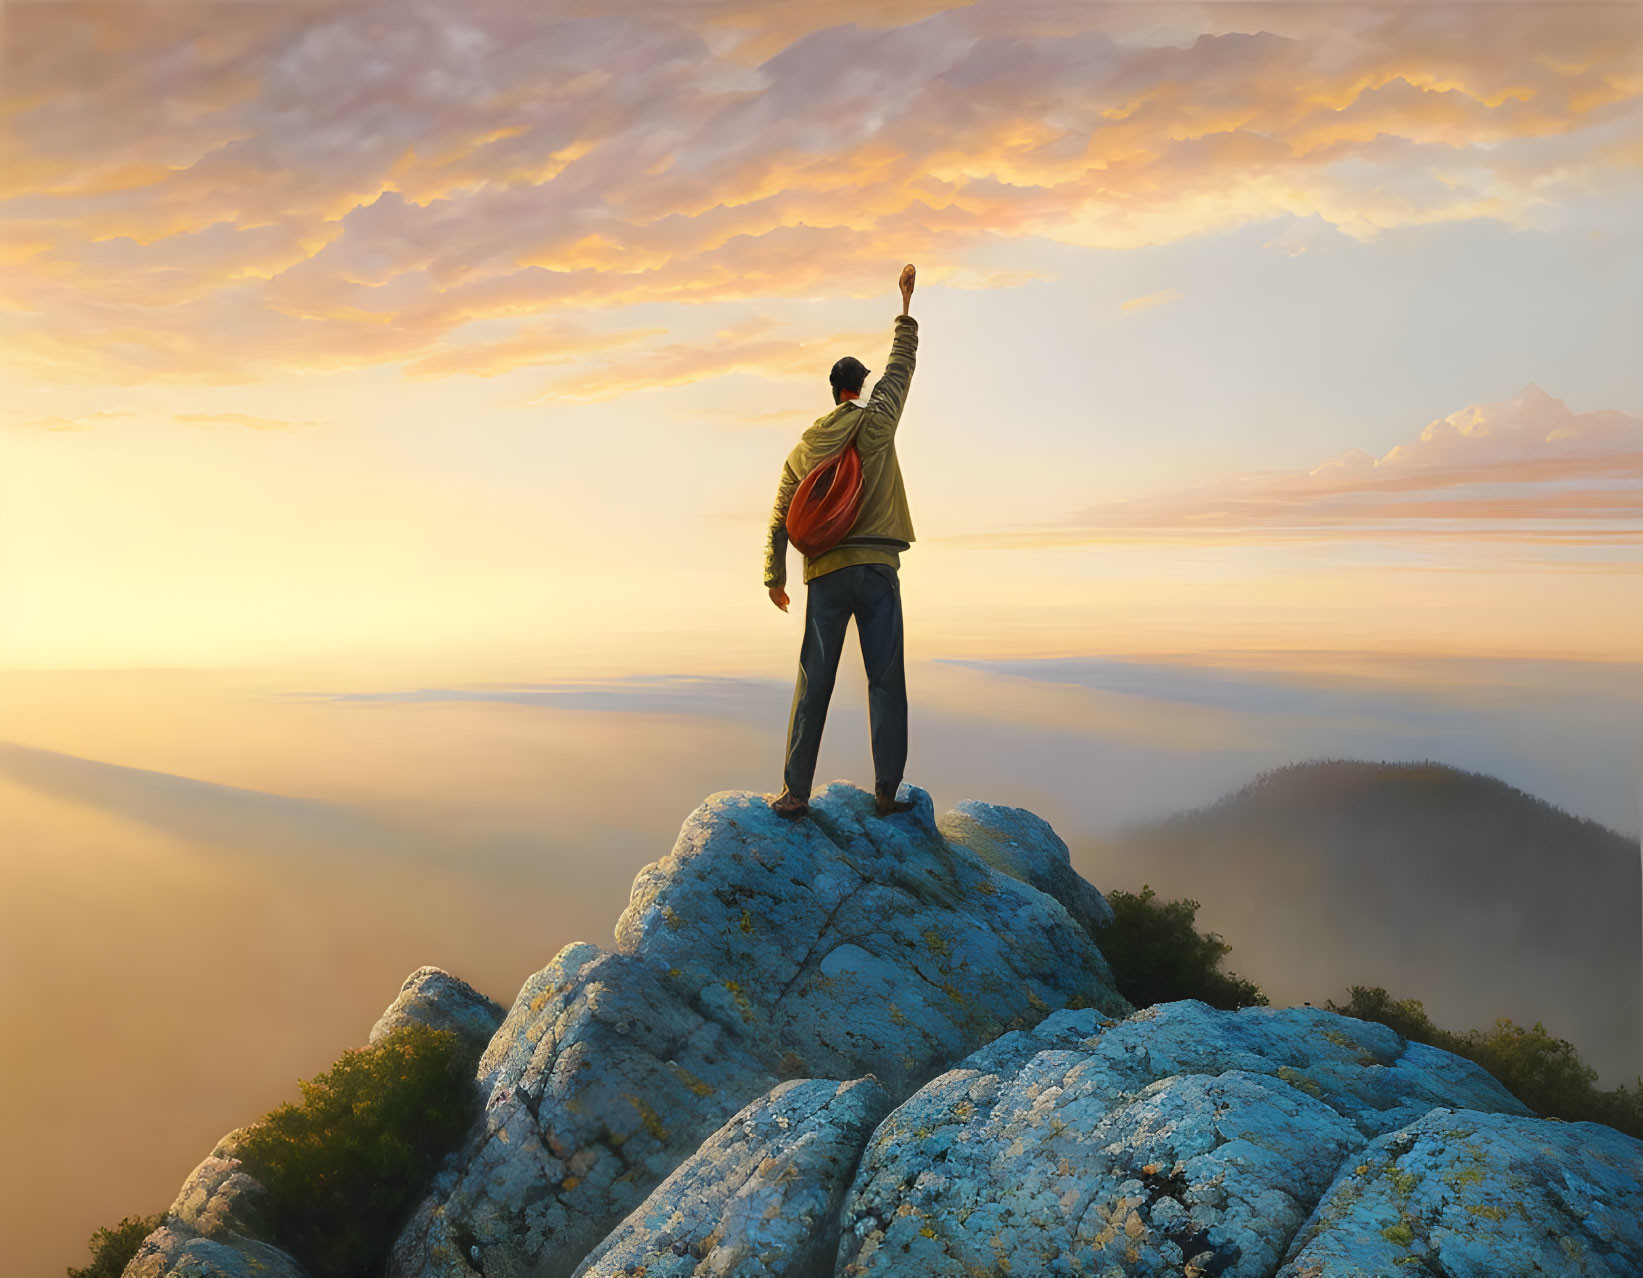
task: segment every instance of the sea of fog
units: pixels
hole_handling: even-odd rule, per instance
[[[607,943],[636,871],[668,850],[685,816],[715,790],[777,791],[792,678],[661,671],[575,681],[524,668],[511,678],[315,667],[293,670],[14,671],[0,674],[0,1018],[0,1130],[8,1133],[0,1193],[22,1223],[0,1240],[0,1272],[47,1273],[86,1262],[86,1237],[126,1215],[161,1211],[220,1135],[299,1095],[296,1085],[365,1037],[411,970],[434,963],[507,1005],[524,979],[572,939]],[[1390,657],[1367,654],[1241,652],[1007,661],[937,660],[910,664],[910,781],[931,791],[938,814],[965,797],[1028,807],[1051,822],[1098,888],[1139,888],[1099,880],[1100,842],[1125,827],[1210,802],[1270,767],[1308,758],[1427,759],[1486,773],[1635,838],[1639,819],[1643,667],[1569,661]],[[863,676],[852,649],[846,651],[816,780],[872,781]],[[1216,918],[1235,969],[1243,920]]]

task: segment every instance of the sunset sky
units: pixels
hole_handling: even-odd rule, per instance
[[[909,773],[943,811],[964,797],[1031,807],[1056,825],[1084,871],[1116,827],[1215,799],[1262,769],[1305,758],[1433,759],[1490,774],[1637,837],[1643,752],[1643,9],[1627,3],[1036,3],[1031,0],[679,0],[114,3],[0,0],[0,836],[0,1127],[23,1153],[0,1161],[0,1197],[39,1225],[0,1241],[0,1271],[59,1272],[95,1227],[164,1206],[210,1145],[358,1043],[414,967],[438,963],[503,1003],[567,940],[604,942],[633,877],[710,791],[775,788],[804,608],[777,612],[762,587],[763,541],[783,457],[830,401],[826,371],[845,353],[883,371],[904,262],[918,265],[919,360],[896,443],[918,540],[901,559],[911,711]],[[850,641],[816,779],[870,779],[862,674]],[[1215,916],[1231,943],[1261,921]]]
[[[0,443],[4,490],[0,661],[23,667],[230,664],[334,659],[548,663],[561,672],[786,669],[797,635],[760,588],[760,544],[780,462],[799,431],[829,406],[825,370],[844,352],[883,368],[901,263],[919,264],[920,361],[899,444],[919,541],[905,558],[911,657],[1310,646],[1636,657],[1643,628],[1639,541],[1643,528],[1643,25],[1626,5],[863,4],[480,5],[408,4],[14,4],[5,8],[0,269]]]

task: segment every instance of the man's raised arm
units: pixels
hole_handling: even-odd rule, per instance
[[[899,424],[915,365],[918,325],[908,312],[915,279],[915,268],[910,263],[902,271],[899,284],[903,299],[903,312],[896,317],[891,352],[885,367],[863,409],[866,416],[857,434],[857,447],[860,452],[873,452],[889,445]]]

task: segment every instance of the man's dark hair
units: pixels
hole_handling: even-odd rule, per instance
[[[866,376],[870,371],[859,360],[852,356],[847,356],[840,359],[833,365],[829,378],[837,402],[839,390],[847,390],[860,394]]]

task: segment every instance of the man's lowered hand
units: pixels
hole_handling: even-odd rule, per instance
[[[784,612],[787,612],[790,601],[789,597],[782,587],[769,587],[769,595],[773,603]]]

